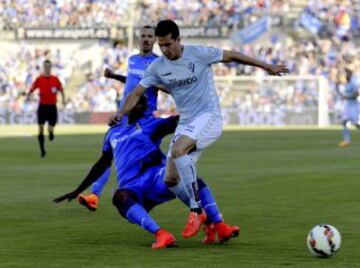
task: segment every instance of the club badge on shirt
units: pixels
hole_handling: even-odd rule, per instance
[[[51,93],[55,94],[56,92],[57,94],[57,88],[56,87],[52,87],[51,89]]]

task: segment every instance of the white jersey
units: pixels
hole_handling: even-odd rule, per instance
[[[223,50],[215,48],[193,45],[184,46],[184,49],[181,58],[176,60],[170,60],[163,56],[154,61],[147,69],[143,78],[140,83],[143,87],[147,88],[158,85],[164,85],[169,91],[175,102],[178,111],[180,115],[180,124],[185,124],[190,122],[203,113],[208,112],[217,115],[221,118],[219,99],[215,88],[215,84],[211,64],[221,61],[223,58]]]

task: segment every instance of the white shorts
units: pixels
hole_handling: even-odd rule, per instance
[[[204,113],[195,118],[192,122],[185,124],[179,124],[176,129],[173,137],[171,140],[169,148],[168,157],[170,157],[171,153],[172,147],[176,140],[182,135],[184,135],[196,141],[196,151],[189,153],[195,163],[201,156],[202,151],[213,143],[221,136],[223,128],[222,116],[217,114],[209,113]]]

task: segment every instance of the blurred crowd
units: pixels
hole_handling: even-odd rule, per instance
[[[4,0],[0,2],[0,16],[6,29],[14,29],[18,27],[101,27],[124,26],[128,26],[131,4],[131,0],[51,0]],[[230,28],[237,28],[245,26],[256,21],[258,17],[262,16],[268,12],[273,12],[279,14],[285,14],[289,7],[287,1],[281,0],[187,0],[145,0],[138,2],[138,5],[135,9],[135,15],[136,21],[140,21],[154,25],[161,19],[173,19],[183,26],[226,26]]]
[[[8,110],[16,112],[19,112],[23,109],[28,110],[32,110],[36,109],[36,104],[31,102],[29,103],[24,102],[24,99],[21,94],[28,90],[36,78],[42,73],[43,63],[44,59],[51,59],[53,64],[52,74],[57,75],[64,86],[66,88],[67,83],[72,74],[75,63],[71,57],[65,58],[61,50],[52,51],[48,49],[34,48],[23,42],[15,51],[7,51],[5,56],[0,57],[0,110]]]
[[[312,0],[308,0],[308,5],[305,11],[309,13],[320,21],[321,25],[319,31],[319,35],[324,37],[335,36],[343,40],[347,40],[354,35],[360,35],[360,2],[357,0],[326,0],[320,1]]]
[[[168,19],[175,20],[180,26],[197,26],[214,27],[216,26],[227,27],[231,29],[238,29],[253,23],[266,14],[273,12],[277,14],[285,14],[289,7],[287,1],[281,0],[245,0],[241,1],[235,0],[220,0],[216,1],[212,0],[169,0],[165,1],[161,0],[145,0],[141,5],[139,11],[139,18],[151,25],[155,25],[161,19]]]
[[[43,0],[2,0],[0,3],[0,17],[2,18],[5,29],[14,29],[18,27],[55,27],[59,28],[72,27],[90,27],[113,26],[122,26],[126,20],[128,12],[130,0]]]
[[[277,64],[286,64],[290,70],[291,75],[319,75],[324,77],[329,83],[330,92],[328,101],[330,110],[341,110],[343,105],[342,100],[337,90],[340,85],[346,84],[345,73],[348,70],[352,72],[355,77],[360,77],[360,60],[358,56],[360,53],[360,49],[352,42],[343,42],[336,38],[323,40],[314,38],[295,42],[292,38],[286,41],[281,41],[274,39],[273,43],[265,44],[245,45],[244,47],[235,49],[249,56],[256,57],[268,63]],[[273,98],[281,100],[291,109],[302,111],[307,108],[312,109],[316,108],[317,91],[318,87],[315,83],[308,82],[300,80],[295,83],[285,83],[275,91],[268,88],[269,86],[256,87],[256,91],[248,91],[248,93],[240,92],[238,96],[234,99],[233,105],[237,106],[241,103],[247,104],[240,107],[248,107],[252,102],[252,107],[258,109],[265,109],[266,106],[260,104],[265,102],[272,105],[274,109],[282,109],[284,106],[277,103]],[[213,70],[219,75],[251,75],[260,78],[265,75],[264,71],[258,68],[233,64],[229,65],[221,64]],[[277,96],[282,93],[281,98]],[[282,98],[287,95],[286,99]]]
[[[112,46],[104,45],[100,54],[102,58],[102,63],[92,72],[87,74],[86,81],[75,93],[72,99],[68,103],[66,108],[79,112],[84,112],[88,111],[95,112],[111,112],[115,111],[117,106],[121,99],[123,92],[123,84],[113,79],[107,79],[103,76],[103,72],[106,66],[119,73],[126,74],[127,62],[127,58],[133,53],[129,53],[127,47],[120,43],[115,42]]]

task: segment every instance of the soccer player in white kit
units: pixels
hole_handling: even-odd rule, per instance
[[[217,48],[194,45],[182,45],[179,33],[179,29],[175,22],[168,20],[163,20],[158,23],[155,33],[158,39],[158,44],[163,55],[151,64],[139,84],[127,98],[124,105],[115,118],[119,120],[134,107],[147,88],[152,86],[165,87],[173,98],[180,116],[180,121],[171,142],[167,160],[165,182],[173,193],[182,200],[189,199],[191,209],[187,223],[182,233],[183,238],[193,237],[199,230],[206,217],[202,211],[198,195],[197,174],[195,165],[203,150],[213,143],[221,136],[223,125],[218,95],[217,96],[211,65],[218,62],[234,62],[259,67],[263,69],[272,75],[281,75],[281,73],[288,73],[287,67],[282,65],[270,65],[263,62],[232,51],[228,51]]]

